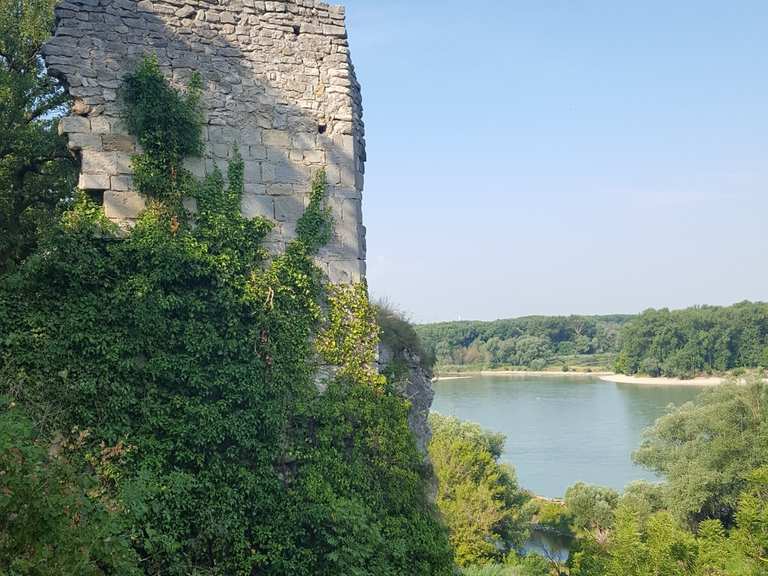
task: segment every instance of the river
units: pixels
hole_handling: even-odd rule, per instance
[[[515,468],[521,486],[539,495],[555,498],[563,496],[567,487],[579,481],[620,489],[630,482],[638,479],[655,480],[654,474],[632,463],[630,454],[639,445],[642,431],[663,414],[670,403],[679,405],[695,397],[702,388],[687,386],[655,386],[606,382],[594,377],[553,376],[473,376],[469,378],[434,382],[434,411],[478,423],[485,428],[506,435],[506,447],[501,459]]]

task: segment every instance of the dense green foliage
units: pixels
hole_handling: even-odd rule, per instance
[[[746,484],[746,475],[752,470],[768,462],[768,385],[756,376],[745,385],[732,383],[706,390],[694,400],[659,418],[653,427],[646,432],[641,446],[634,456],[637,462],[665,476],[665,504],[679,519],[694,521],[706,518],[721,518],[727,525],[732,523],[739,496]]]
[[[488,564],[481,566],[472,566],[462,569],[462,576],[550,576],[552,573],[550,563],[542,557],[536,554],[527,555],[522,557],[514,554],[510,554],[503,564]]]
[[[768,469],[761,468],[747,476],[747,484],[741,496],[737,514],[738,524],[729,533],[718,520],[706,520],[700,523],[695,531],[691,531],[677,522],[671,513],[663,510],[651,512],[636,500],[626,495],[619,500],[613,511],[613,520],[602,541],[582,535],[578,540],[570,560],[570,575],[578,576],[760,576],[768,570],[768,542],[765,537],[768,530]]]
[[[528,496],[518,487],[514,470],[498,462],[503,450],[504,436],[481,430],[478,425],[432,413],[429,420],[434,434],[429,446],[429,452],[438,482],[437,504],[448,526],[457,561],[460,566],[480,565],[497,560],[521,545],[527,535],[527,519],[522,512]]]
[[[735,369],[768,367],[768,304],[744,302],[730,307],[698,307],[675,311],[649,310],[635,317],[619,315],[609,316],[529,317],[488,322],[450,322],[417,326],[417,330],[427,351],[435,357],[439,368],[486,368],[509,367],[539,370],[549,367],[581,366],[586,369],[605,369],[612,365],[618,373],[656,376],[691,377],[705,373],[720,373]]]
[[[691,377],[703,373],[722,372],[736,368],[768,367],[768,304],[744,302],[730,307],[705,306],[673,311],[667,309],[646,311],[627,324],[621,334],[621,346],[615,366],[617,372],[629,374],[641,373],[656,376]]]
[[[76,574],[86,576],[117,574],[129,576],[140,574],[138,559],[125,535],[115,502],[102,496],[101,483],[109,481],[108,472],[110,464],[124,455],[120,447],[104,447],[91,454],[91,459],[103,475],[102,479],[78,465],[76,451],[88,437],[82,432],[68,439],[59,436],[53,444],[41,442],[35,435],[33,421],[11,402],[0,398],[0,574],[11,576],[30,574]]]
[[[488,368],[504,366],[540,369],[568,357],[579,356],[593,357],[615,351],[618,331],[630,316],[585,316],[551,317],[535,316],[486,322],[464,321],[423,325],[417,326],[417,331],[428,351],[436,357],[438,367],[453,366],[468,366]]]
[[[12,269],[35,248],[41,233],[58,217],[64,201],[71,196],[76,163],[68,152],[64,139],[57,135],[56,118],[68,102],[68,97],[58,81],[46,74],[40,52],[41,45],[48,36],[53,23],[53,0],[0,0],[0,273]]]
[[[572,525],[577,531],[593,533],[597,539],[613,524],[613,512],[619,500],[619,494],[610,488],[587,485],[583,483],[578,483],[573,486],[569,487],[565,495],[565,505],[571,516]]]
[[[200,76],[194,73],[186,94],[181,94],[170,86],[163,78],[156,58],[152,57],[142,60],[136,71],[125,78],[123,89],[124,98],[128,105],[125,117],[129,131],[136,136],[144,152],[133,157],[133,178],[136,188],[148,198],[160,201],[171,210],[178,210],[184,197],[194,197],[196,184],[190,172],[184,168],[182,162],[185,157],[199,155],[202,151],[202,114],[199,106],[202,86]]]
[[[244,167],[236,151],[226,178],[218,172],[199,183],[182,171],[183,154],[199,149],[196,85],[185,96],[172,93],[153,60],[147,60],[127,80],[128,118],[145,150],[135,161],[138,185],[151,202],[130,233],[116,231],[88,199],[81,196],[37,252],[16,271],[0,279],[0,390],[26,409],[42,441],[73,429],[89,431],[74,454],[96,471],[104,467],[99,500],[110,500],[146,574],[197,575],[438,575],[451,573],[452,558],[447,536],[427,498],[422,460],[407,427],[408,403],[388,389],[386,381],[372,370],[378,334],[365,285],[328,288],[312,258],[331,227],[324,204],[325,182],[322,172],[314,180],[310,205],[298,226],[299,234],[282,255],[268,259],[259,245],[272,223],[242,218],[239,209]],[[103,466],[88,455],[109,446],[121,446],[121,456]],[[316,384],[317,364],[337,364],[336,375]],[[181,206],[182,195],[196,199],[197,212],[188,218]],[[154,117],[159,102],[166,117]],[[18,574],[54,574],[43,569]]]

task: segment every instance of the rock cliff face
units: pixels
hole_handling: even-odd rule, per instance
[[[116,221],[129,224],[144,206],[144,199],[132,188],[130,159],[137,146],[121,121],[120,80],[145,54],[155,54],[166,76],[179,86],[185,85],[195,70],[201,74],[204,84],[206,157],[190,161],[187,166],[199,177],[211,172],[216,164],[224,171],[236,144],[244,159],[246,188],[241,210],[248,216],[266,216],[278,222],[269,246],[277,253],[295,236],[296,222],[307,203],[311,173],[325,166],[330,187],[329,200],[336,224],[336,236],[317,259],[333,283],[357,281],[365,276],[365,235],[361,211],[365,150],[360,90],[350,58],[343,9],[312,0],[271,1],[241,0],[65,0],[58,5],[56,32],[43,51],[49,69],[65,81],[74,100],[73,115],[61,121],[61,130],[68,135],[70,148],[82,158],[81,188],[102,194],[106,216]]]
[[[398,381],[399,391],[402,396],[411,402],[411,406],[408,416],[409,427],[414,435],[418,448],[427,460],[427,447],[431,437],[431,430],[428,423],[428,418],[434,395],[431,383],[432,374],[422,366],[420,358],[406,349],[394,354],[392,350],[384,344],[379,345],[379,365],[381,372],[394,361],[400,362],[406,368],[406,373]]]

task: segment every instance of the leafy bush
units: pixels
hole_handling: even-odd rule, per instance
[[[565,505],[572,518],[573,526],[579,530],[598,533],[606,531],[612,527],[614,512],[619,500],[619,493],[609,488],[589,485],[582,483],[577,483],[567,489],[565,496]]]
[[[508,555],[503,564],[488,564],[480,566],[472,566],[464,568],[461,572],[463,576],[548,576],[552,573],[550,563],[542,557],[536,554],[532,554],[521,556],[513,552]]]
[[[563,536],[568,537],[573,536],[572,529],[573,518],[571,513],[563,503],[543,500],[541,499],[533,499],[527,503],[528,514],[531,518],[531,522],[536,526]]]
[[[72,450],[88,435],[82,434],[71,440],[60,439],[53,445],[47,445],[35,436],[33,422],[12,402],[0,397],[0,573],[12,575],[45,575],[74,574],[86,576],[99,576],[117,573],[128,576],[140,574],[138,558],[131,547],[114,502],[100,497],[100,482],[95,473],[76,465]],[[98,461],[105,465],[105,459],[110,452],[105,448],[100,451]]]
[[[450,539],[455,551],[457,563],[461,566],[481,565],[488,562],[500,560],[509,550],[520,546],[526,540],[528,519],[525,515],[524,505],[529,496],[517,486],[514,470],[498,462],[503,450],[504,436],[484,431],[477,425],[432,413],[429,420],[434,434],[428,448],[438,482],[437,504],[450,530]]]

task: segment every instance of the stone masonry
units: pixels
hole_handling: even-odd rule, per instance
[[[121,117],[120,89],[123,78],[145,54],[156,54],[164,73],[177,87],[184,87],[195,70],[201,74],[204,83],[205,157],[188,161],[188,168],[200,178],[218,165],[224,172],[236,144],[245,161],[245,192],[241,208],[246,216],[265,216],[278,223],[270,239],[272,249],[279,252],[295,235],[296,223],[307,203],[312,172],[326,167],[329,185],[329,202],[335,221],[335,237],[317,258],[333,283],[357,281],[365,276],[365,236],[361,208],[365,152],[360,89],[350,59],[343,9],[313,0],[264,1],[251,0],[64,0],[57,6],[55,34],[43,50],[49,70],[64,80],[74,100],[72,115],[60,121],[61,131],[68,136],[70,149],[81,157],[80,188],[103,193],[104,212],[111,219],[128,226],[144,206],[144,200],[131,186],[131,156],[137,152],[135,139],[128,135]]]

